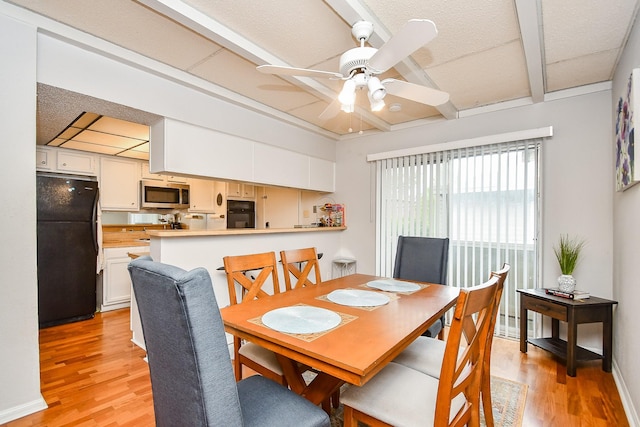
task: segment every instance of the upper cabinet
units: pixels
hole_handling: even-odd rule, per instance
[[[102,210],[112,210],[135,211],[139,210],[140,196],[139,197],[140,177],[140,164],[136,161],[112,157],[100,157],[100,202]]]
[[[247,184],[232,182],[226,183],[226,192],[228,198],[240,198],[255,199],[255,186],[251,184]]]
[[[36,170],[49,170],[53,169],[55,162],[52,160],[56,154],[51,150],[43,148],[36,148]]]
[[[143,180],[149,180],[162,182],[177,183],[184,184],[188,183],[188,179],[186,177],[175,175],[171,175],[159,174],[150,172],[149,163],[147,162],[141,162],[141,176]]]
[[[155,181],[164,182],[166,181],[166,175],[151,173],[149,170],[149,163],[147,162],[142,162],[141,165],[141,174],[142,180],[151,180]]]
[[[190,187],[190,203],[189,212],[215,212],[216,203],[215,196],[215,181],[192,178],[189,183]]]
[[[72,151],[58,151],[57,155],[56,168],[59,171],[92,175],[96,175],[96,156],[91,154],[79,153]]]
[[[312,157],[307,155],[187,123],[165,118],[151,126],[151,139],[154,145],[150,160],[151,170],[209,177],[216,179],[255,183],[259,185],[271,185],[326,192],[335,192],[335,162]],[[238,196],[234,190],[230,189],[229,197],[251,197],[242,193]]]
[[[77,174],[93,176],[97,175],[96,155],[88,153],[79,152],[74,150],[67,150],[55,149],[47,147],[36,147],[36,169],[40,170],[70,174]]]

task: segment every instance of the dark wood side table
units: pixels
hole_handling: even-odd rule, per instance
[[[518,289],[520,296],[520,352],[527,353],[527,342],[555,354],[565,360],[567,365],[567,375],[574,377],[576,373],[576,361],[602,359],[602,369],[606,372],[611,372],[612,364],[612,317],[613,305],[618,302],[593,296],[582,300],[575,300],[546,294],[545,289]],[[600,321],[603,325],[603,355],[592,352],[577,345],[577,325],[583,323],[596,323]],[[528,339],[527,316],[528,309],[552,318],[552,336],[546,338]],[[567,342],[559,338],[559,321],[567,322]]]

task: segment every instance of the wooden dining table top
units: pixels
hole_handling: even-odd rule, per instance
[[[366,286],[367,282],[383,278],[369,275],[353,274],[321,283],[226,307],[221,310],[222,318],[227,332],[271,350],[276,353],[349,383],[357,385],[364,384],[426,330],[433,323],[455,304],[459,292],[457,288],[435,284],[421,284],[421,289],[411,293],[395,293],[379,291]],[[263,325],[260,320],[264,314],[272,310],[301,304],[328,309],[341,315],[342,321],[340,325],[324,333],[300,335],[282,333]],[[356,289],[380,292],[390,297],[389,303],[376,307],[355,307],[336,304],[325,297],[336,289]]]

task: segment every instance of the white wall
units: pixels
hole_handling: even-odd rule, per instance
[[[9,197],[4,200],[4,217],[0,224],[0,233],[2,240],[0,247],[0,269],[2,276],[0,286],[0,424],[46,406],[40,394],[39,373],[36,257],[35,168],[35,125],[36,91],[35,80],[36,43],[36,29],[0,14],[0,55],[3,59],[0,71],[0,126],[3,130],[2,150],[5,161],[0,171],[0,191]]]
[[[371,165],[366,162],[367,154],[529,129],[553,126],[554,136],[543,143],[543,177],[542,248],[543,286],[554,285],[560,272],[552,248],[561,233],[582,236],[588,240],[583,259],[574,274],[580,287],[602,297],[612,297],[612,205],[613,171],[611,147],[611,92],[605,91],[539,104],[434,123],[419,127],[342,142],[337,147],[337,191],[334,197],[347,205],[349,229],[342,235],[343,246],[353,251],[358,263],[358,272],[375,274],[375,195],[373,190]],[[579,344],[595,349],[602,349],[601,325],[579,325]]]
[[[640,213],[640,183],[623,192],[615,192],[613,198],[613,228],[614,244],[613,295],[620,303],[614,321],[614,369],[620,373],[616,378],[629,407],[640,408],[640,371],[637,366],[638,356],[640,352],[640,341],[638,341],[638,316],[635,312],[640,306],[640,265],[639,261],[640,247],[640,228],[637,223]],[[633,68],[640,68],[640,25],[637,20],[617,69],[613,82],[612,100],[615,106],[619,99],[625,92],[628,79]],[[640,426],[640,419],[637,408],[633,415],[632,425]],[[637,119],[640,109],[636,105],[635,113]],[[615,148],[611,145],[612,155],[615,156]]]

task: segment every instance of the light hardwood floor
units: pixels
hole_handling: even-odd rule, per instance
[[[96,315],[96,319],[40,330],[41,375],[42,393],[50,408],[6,424],[11,427],[32,426],[154,426],[154,420],[151,390],[147,363],[143,360],[144,352],[130,341],[129,310],[125,309]],[[603,372],[599,361],[580,363],[575,378],[566,376],[564,365],[546,352],[529,345],[529,354],[520,354],[518,342],[495,338],[492,357],[492,374],[529,385],[523,426],[628,426],[621,402],[611,374]]]

